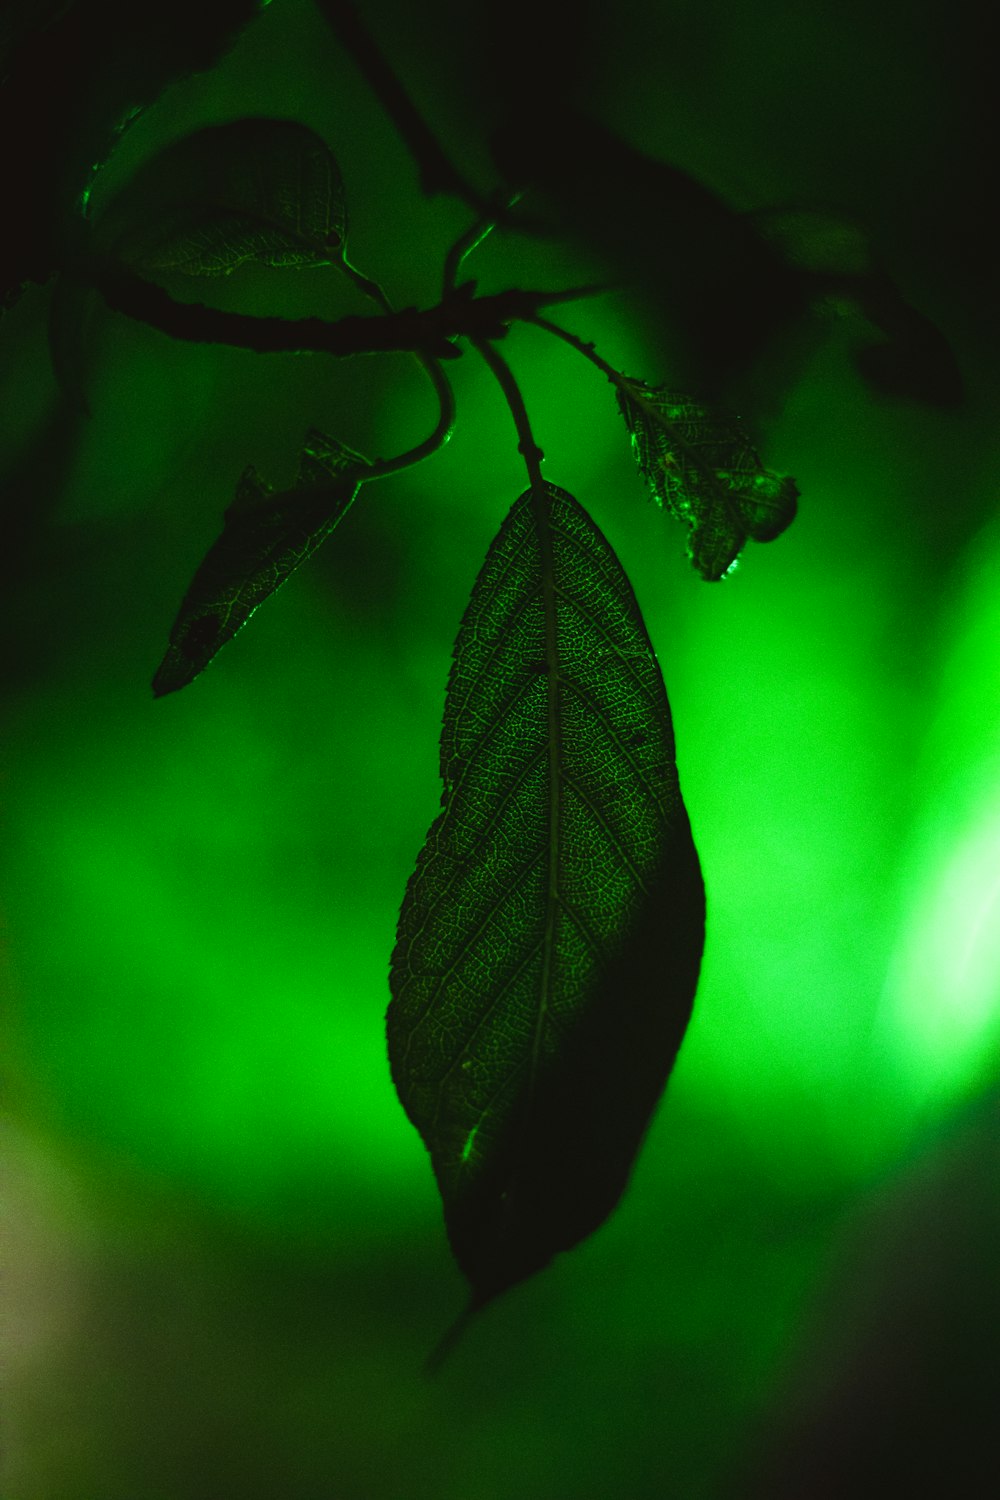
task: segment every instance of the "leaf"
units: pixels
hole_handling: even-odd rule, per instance
[[[755,210],[746,217],[790,265],[807,272],[832,276],[856,276],[870,272],[874,263],[868,233],[856,219],[838,209],[786,206]]]
[[[172,626],[169,648],[152,681],[154,696],[162,696],[192,682],[257,609],[325,539],[343,518],[359,490],[368,461],[345,445],[312,430],[300,460],[298,482],[293,489],[274,495],[252,467],[245,470],[238,483],[234,502],[225,513],[223,530],[198,569]]]
[[[251,118],[202,129],[168,146],[145,164],[98,221],[97,247],[143,272],[179,272],[194,276],[227,275],[249,260],[273,267],[323,266],[341,258],[347,230],[344,184],[336,160],[323,140],[303,124],[275,119]]]
[[[720,580],[732,567],[749,536],[760,542],[773,540],[789,525],[796,513],[798,491],[793,479],[768,471],[758,458],[738,417],[724,415],[668,388],[630,381],[631,394],[617,388],[618,405],[631,434],[634,457],[657,503],[690,527],[689,555],[697,571],[708,581]]]
[[[878,261],[862,226],[845,214],[827,209],[761,209],[749,216],[758,229],[789,264],[811,277],[820,306],[843,311],[853,308],[880,331],[882,338],[855,351],[855,364],[868,386],[885,394],[920,401],[945,410],[961,407],[966,396],[961,369],[945,336],[926,315],[911,306]]]
[[[646,155],[594,119],[551,79],[542,96],[532,97],[521,62],[518,67],[518,87],[504,119],[491,138],[492,154],[507,183],[530,192],[531,213],[545,218],[552,233],[573,238],[587,255],[588,279],[626,282],[640,297],[645,321],[644,334],[685,387],[718,396],[742,384],[774,340],[787,334],[805,308],[801,280],[746,216],[677,164]]]
[[[886,273],[877,273],[859,279],[852,291],[859,310],[884,336],[881,340],[858,350],[854,356],[857,368],[869,386],[890,396],[921,401],[944,410],[956,410],[964,404],[966,393],[962,372],[946,337],[926,316],[908,304]]]
[[[0,243],[0,300],[15,299],[24,280],[44,282],[67,260],[65,239],[85,203],[96,175],[114,152],[124,131],[172,84],[198,70],[212,69],[263,6],[264,0],[173,0],[169,4],[125,4],[118,0],[19,0],[12,23],[3,29],[12,44],[0,72],[0,136],[7,145],[4,188],[6,215]]]
[[[431,1154],[452,1247],[478,1307],[596,1230],[617,1203],[689,1019],[703,941],[704,901],[699,867],[678,785],[669,707],[657,662],[628,581],[608,543],[572,496],[548,483],[519,497],[490,548],[458,633],[445,706],[441,747],[442,811],[431,828],[405,895],[391,967],[388,1042],[392,1073],[402,1104]]]

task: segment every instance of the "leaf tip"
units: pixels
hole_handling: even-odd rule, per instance
[[[178,669],[179,664],[176,654],[172,648],[163,659],[151,681],[153,699],[159,699],[179,690],[191,681],[194,674],[186,673]]]

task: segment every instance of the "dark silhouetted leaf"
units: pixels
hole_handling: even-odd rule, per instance
[[[169,648],[152,682],[156,697],[176,690],[193,680],[256,610],[325,539],[344,516],[356,495],[369,462],[351,449],[314,431],[310,434],[300,462],[298,482],[293,489],[274,495],[251,467],[244,472],[238,484],[234,504],[225,512],[224,529],[197,571],[172,628]]]
[[[4,233],[0,236],[0,301],[17,298],[19,285],[28,279],[43,282],[66,260],[67,244],[99,170],[114,150],[123,133],[172,82],[215,65],[267,0],[172,0],[169,5],[128,0],[19,0],[10,21],[5,0],[0,43],[4,53],[0,77],[0,136],[6,144]]]
[[[669,708],[657,662],[628,581],[606,540],[573,497],[551,484],[519,497],[488,552],[457,637],[442,732],[443,810],[430,830],[405,896],[392,963],[388,1034],[391,1071],[402,1102],[432,1156],[452,1247],[478,1306],[542,1267],[600,1226],[618,1201],[689,1019],[703,942],[704,902],[699,866],[678,784]]]
[[[758,541],[771,541],[789,525],[796,513],[798,491],[793,479],[768,471],[759,460],[738,417],[723,415],[678,392],[630,381],[631,395],[617,389],[618,404],[632,437],[633,455],[657,503],[690,527],[689,554],[697,571],[708,581],[717,581],[730,570],[749,536]]]
[[[195,276],[227,275],[248,260],[274,267],[321,266],[341,258],[347,229],[344,187],[339,168],[326,143],[303,124],[273,119],[246,119],[200,130],[165,148],[145,164],[97,223],[97,247],[143,272],[180,272]]]
[[[643,154],[579,108],[578,100],[557,89],[554,78],[528,110],[522,67],[509,114],[491,140],[494,159],[509,183],[531,191],[526,202],[533,213],[541,209],[555,233],[570,236],[599,259],[597,275],[634,285],[642,303],[646,337],[656,341],[659,357],[683,386],[721,401],[751,370],[775,337],[783,335],[808,306],[801,278],[749,219],[678,165]]]
[[[910,305],[875,256],[864,228],[847,215],[828,209],[785,208],[760,210],[749,216],[758,229],[794,269],[807,273],[815,302],[842,311],[855,310],[879,330],[882,338],[857,350],[854,362],[868,385],[886,394],[916,400],[947,410],[961,406],[965,396],[963,376],[946,337],[925,315]]]

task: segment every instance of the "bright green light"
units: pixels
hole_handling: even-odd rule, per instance
[[[1000,787],[995,787],[974,810],[967,827],[951,844],[926,850],[927,879],[914,902],[887,989],[886,1018],[896,1033],[897,1047],[919,1084],[944,1093],[969,1080],[994,1034],[1000,1001]]]
[[[908,909],[884,993],[881,1020],[913,1090],[944,1100],[973,1086],[997,1038],[1000,1003],[1000,748],[995,712],[997,681],[996,641],[1000,630],[1000,599],[996,586],[1000,533],[995,527],[982,532],[970,552],[949,623],[935,708],[919,761],[921,779],[932,791],[912,841],[907,888]]]

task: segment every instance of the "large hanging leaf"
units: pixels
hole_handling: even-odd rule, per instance
[[[445,707],[441,751],[444,797],[406,892],[392,964],[388,1035],[391,1069],[402,1103],[431,1153],[454,1254],[471,1285],[473,1307],[529,1275],[600,1226],[619,1198],[689,1019],[703,941],[704,901],[699,866],[678,784],[670,716],[662,678],[629,583],[607,541],[572,496],[549,484],[519,497],[489,550],[458,634]]]
[[[251,467],[244,472],[238,484],[234,504],[225,512],[223,532],[207,553],[184,598],[171,631],[169,647],[152,682],[155,697],[180,689],[195,678],[256,610],[326,538],[344,516],[359,490],[368,461],[345,445],[312,430],[301,457],[297,484],[293,489],[274,495]]]
[[[631,434],[634,457],[657,503],[690,527],[689,554],[697,571],[708,581],[718,581],[730,570],[749,536],[758,541],[771,541],[789,525],[796,513],[798,491],[793,479],[766,470],[755,452],[739,418],[720,413],[670,389],[631,380],[629,395],[620,387],[616,390],[619,407]]]
[[[341,258],[347,230],[345,191],[338,164],[324,141],[301,123],[274,119],[250,118],[198,130],[162,150],[147,162],[97,221],[97,247],[143,272],[176,271],[195,276],[227,275],[249,260],[273,267],[321,266]]]

